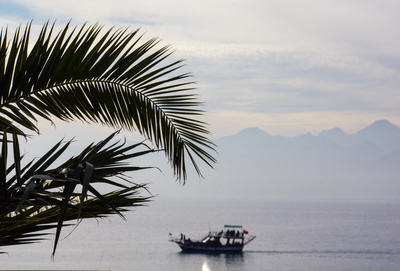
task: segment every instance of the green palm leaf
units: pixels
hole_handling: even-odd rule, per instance
[[[103,31],[103,27],[96,25],[70,29],[69,25],[53,36],[54,25],[45,24],[33,46],[28,46],[31,29],[31,25],[27,26],[22,35],[20,28],[16,31],[12,42],[8,42],[7,29],[1,32],[0,45],[0,125],[21,133],[20,127],[35,131],[39,131],[36,125],[37,115],[51,121],[52,116],[67,121],[76,120],[104,124],[117,128],[135,129],[153,142],[157,148],[163,148],[173,167],[178,179],[186,179],[186,155],[200,174],[197,164],[198,158],[211,167],[215,162],[215,158],[208,152],[213,149],[213,144],[208,138],[208,130],[205,123],[196,118],[204,113],[200,108],[201,104],[192,92],[193,82],[189,80],[190,74],[178,74],[183,64],[182,60],[168,61],[171,57],[170,46],[165,46],[157,49],[158,39],[151,39],[143,42],[138,30],[130,32],[125,29]]]
[[[47,235],[50,229],[56,229],[53,256],[56,249],[62,228],[72,224],[65,224],[66,221],[77,220],[95,217],[99,218],[113,214],[118,214],[123,218],[123,212],[128,211],[127,207],[141,206],[150,200],[152,196],[145,197],[138,195],[139,190],[146,189],[145,185],[126,182],[126,186],[109,178],[120,177],[124,178],[122,174],[150,168],[129,166],[128,161],[155,152],[142,143],[128,145],[124,142],[110,143],[117,132],[96,144],[91,144],[78,155],[69,159],[56,168],[48,168],[60,158],[71,142],[59,142],[35,163],[31,162],[21,172],[19,184],[14,177],[14,184],[9,184],[7,191],[11,192],[9,196],[0,202],[0,246],[34,243],[39,241]],[[94,186],[98,183],[104,183],[119,189],[102,195]]]

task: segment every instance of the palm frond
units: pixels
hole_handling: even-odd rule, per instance
[[[128,161],[156,151],[141,143],[126,145],[126,142],[111,142],[118,130],[102,141],[96,144],[92,143],[78,155],[71,158],[55,168],[50,168],[61,156],[71,143],[60,141],[41,158],[37,161],[28,163],[28,167],[12,166],[18,173],[20,177],[11,176],[6,192],[8,196],[0,200],[0,246],[32,243],[40,241],[48,234],[50,229],[56,229],[53,253],[55,253],[62,228],[71,224],[64,224],[68,221],[107,216],[113,214],[117,214],[123,217],[123,213],[130,207],[140,206],[150,200],[152,196],[141,196],[137,193],[142,189],[146,189],[146,185],[129,182],[125,185],[109,179],[130,172],[151,168],[129,166]],[[95,187],[97,183],[103,183],[118,189],[106,194],[100,193]],[[3,147],[3,155],[6,151],[8,142],[4,138]],[[15,155],[20,155],[18,150]],[[10,170],[8,174],[15,172]],[[22,157],[17,157],[19,161]]]
[[[0,217],[0,247],[35,243],[43,240],[47,235],[52,234],[50,230],[57,228],[57,222],[59,218],[60,206],[56,205],[45,207],[39,205],[35,205],[25,211],[13,216]],[[93,197],[84,201],[82,208],[83,211],[79,214],[79,210],[76,205],[70,205],[64,217],[64,222],[71,221],[76,221],[68,224],[63,223],[63,226],[70,226],[75,225],[78,217],[81,219],[94,218],[101,218],[115,214],[114,208],[105,207],[103,202],[98,198]],[[119,189],[103,195],[110,205],[118,207],[118,212],[125,212],[129,210],[133,207],[139,207],[145,205],[151,198],[147,197],[138,196],[138,191],[144,187],[139,185],[123,189]]]
[[[183,64],[183,60],[173,60],[170,45],[158,48],[159,40],[154,38],[144,41],[138,30],[130,32],[126,29],[104,31],[102,26],[96,25],[71,28],[69,24],[57,34],[53,35],[54,25],[45,24],[33,46],[29,47],[31,25],[27,26],[22,34],[19,28],[15,33],[12,42],[8,42],[8,30],[2,30],[0,39],[0,123],[16,131],[21,126],[33,131],[38,131],[35,115],[51,120],[52,115],[62,120],[80,120],[85,122],[100,123],[117,128],[135,129],[154,143],[157,148],[164,149],[178,179],[185,181],[187,177],[185,156],[188,156],[200,176],[197,157],[212,167],[216,159],[209,153],[215,149],[209,138],[208,126],[198,118],[202,116],[201,104],[193,91],[193,83],[190,79],[190,74],[179,72]]]

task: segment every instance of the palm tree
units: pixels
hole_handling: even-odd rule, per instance
[[[129,207],[142,205],[151,198],[138,195],[138,189],[146,189],[145,185],[115,181],[111,178],[119,175],[125,182],[124,173],[144,169],[128,165],[128,160],[159,150],[163,150],[173,169],[178,180],[187,181],[187,162],[194,167],[197,173],[201,175],[197,162],[202,161],[211,168],[216,161],[210,152],[214,150],[214,145],[208,138],[209,131],[206,124],[197,118],[203,114],[189,74],[179,72],[184,60],[170,60],[171,50],[169,45],[156,49],[160,40],[154,38],[144,41],[138,30],[130,32],[126,29],[110,29],[106,31],[99,25],[76,27],[71,30],[69,24],[53,36],[55,26],[47,23],[43,26],[35,43],[30,43],[31,24],[27,24],[24,31],[17,29],[12,40],[8,39],[8,29],[2,29],[0,36],[0,133],[2,140],[0,163],[0,246],[37,242],[52,228],[56,228],[56,237],[53,251],[54,255],[60,233],[65,221],[116,214],[121,215]],[[155,145],[155,149],[149,148],[143,143],[128,145],[124,143],[111,143],[114,133],[99,143],[90,145],[78,155],[53,168],[54,163],[71,143],[61,141],[37,161],[31,161],[22,166],[23,157],[20,153],[18,137],[28,137],[27,131],[39,133],[38,120],[52,121],[53,117],[67,122],[77,120],[87,123],[98,123],[120,129],[136,130]],[[119,189],[105,194],[98,193],[93,184],[98,182],[106,183]],[[13,162],[8,166],[9,144],[12,144]]]

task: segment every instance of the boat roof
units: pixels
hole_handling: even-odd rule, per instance
[[[226,224],[228,225],[224,225],[225,228],[242,228],[242,225],[232,225]]]

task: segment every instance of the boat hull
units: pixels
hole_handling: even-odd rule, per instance
[[[201,246],[193,244],[178,244],[182,250],[182,251],[187,252],[204,252],[221,253],[225,253],[242,252],[243,250],[243,246],[231,246],[233,247],[221,246],[216,247],[208,246]]]

